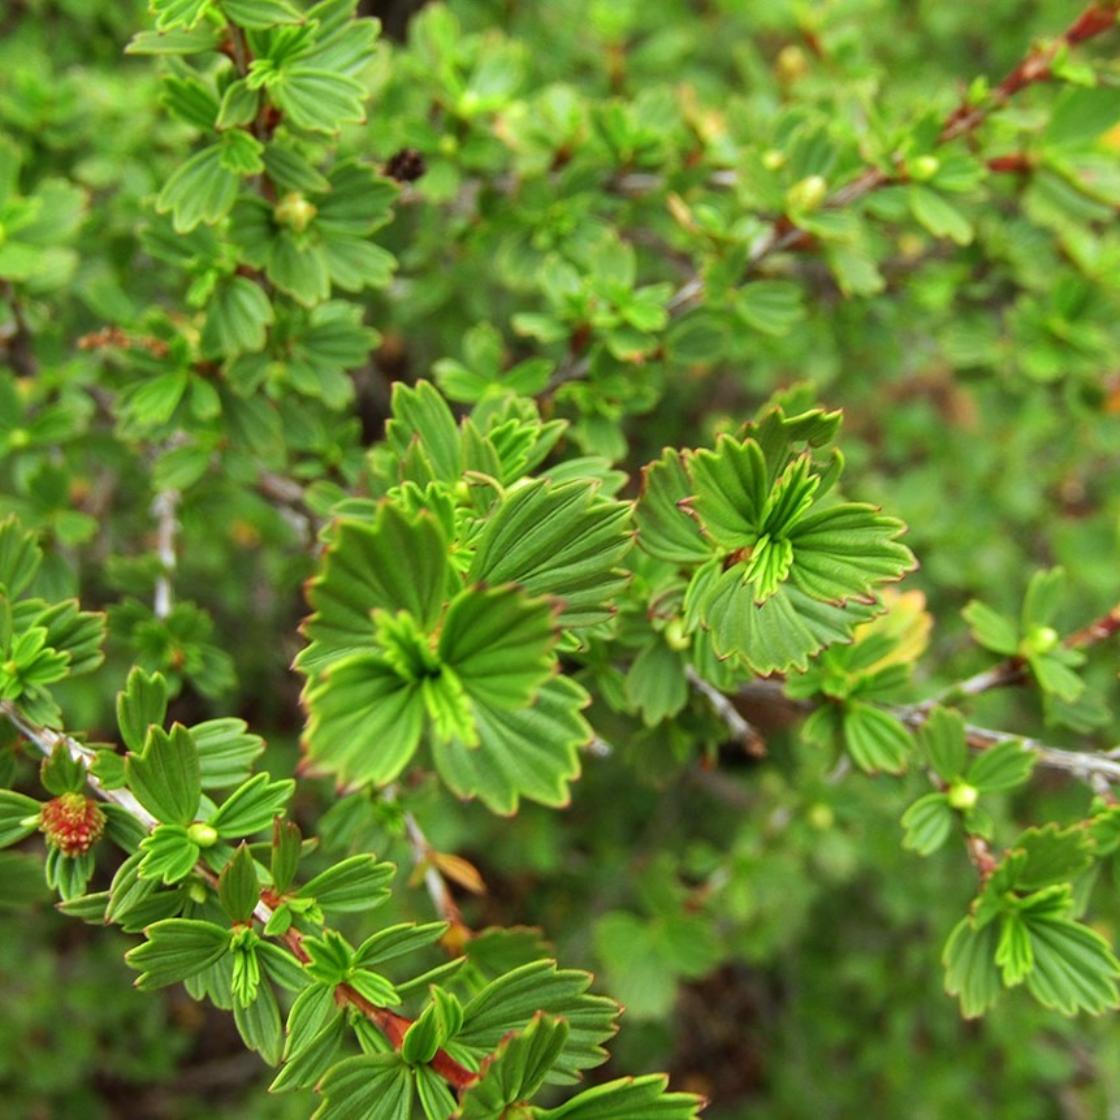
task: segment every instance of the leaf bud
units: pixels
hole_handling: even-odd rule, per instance
[[[290,192],[277,204],[274,210],[274,216],[277,222],[288,227],[296,232],[302,232],[307,229],[317,212],[317,208],[302,195],[298,192]]]

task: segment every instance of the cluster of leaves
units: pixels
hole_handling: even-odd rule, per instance
[[[0,285],[0,515],[0,551],[0,845],[0,904],[50,886],[68,914],[144,937],[127,955],[142,990],[177,983],[225,1011],[274,1073],[273,1090],[320,1092],[319,1117],[617,1120],[694,1117],[701,1101],[648,1076],[557,1095],[603,1061],[619,1010],[528,931],[469,927],[540,919],[576,959],[597,962],[662,1059],[673,1015],[721,964],[776,971],[782,992],[827,988],[800,947],[834,924],[853,959],[835,989],[871,973],[853,917],[945,938],[945,986],[971,1018],[1021,986],[1045,1014],[1099,1013],[1120,1003],[1120,966],[1108,945],[1116,848],[1115,760],[968,723],[1054,730],[1105,747],[1114,674],[1089,651],[1120,629],[1116,610],[1080,631],[1062,627],[1114,600],[1117,283],[1117,67],[1088,46],[1117,22],[1114,3],[1093,2],[1060,37],[1025,42],[1017,0],[930,17],[923,40],[897,34],[901,13],[854,25],[849,9],[559,0],[547,5],[425,4],[393,43],[353,0],[140,0],[19,8],[12,46],[0,41]],[[961,89],[954,43],[984,39],[1009,76]],[[412,857],[441,921],[378,858],[389,845]],[[1042,766],[1096,783],[1089,797],[1030,781]],[[78,679],[103,661],[120,694]],[[302,838],[290,812],[298,741]],[[1053,32],[1070,16],[1050,3],[1034,14]],[[808,1013],[823,1048],[843,1031]],[[981,880],[977,898],[964,894],[969,858]],[[122,751],[98,742],[114,717]],[[302,675],[302,716],[286,667]],[[459,911],[451,887],[480,895]]]

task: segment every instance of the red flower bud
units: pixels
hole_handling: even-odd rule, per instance
[[[68,792],[44,804],[40,814],[40,828],[50,845],[60,850],[64,855],[73,857],[86,853],[100,837],[104,829],[106,819],[103,811],[94,800],[76,792]]]

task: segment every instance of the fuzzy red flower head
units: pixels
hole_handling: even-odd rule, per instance
[[[105,824],[105,814],[95,801],[78,792],[68,792],[44,804],[40,814],[40,828],[50,845],[60,850],[64,855],[72,857],[87,853],[102,834]]]

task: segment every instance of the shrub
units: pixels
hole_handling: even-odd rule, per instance
[[[458,1],[420,5],[395,43],[351,0],[179,0],[82,4],[16,3],[0,55],[0,797],[0,897],[28,966],[7,1051],[30,1055],[0,1072],[15,1108],[112,1109],[87,1056],[70,1079],[43,1077],[35,1032],[63,1030],[43,986],[79,1001],[88,1025],[61,1045],[115,1055],[109,1075],[137,1094],[222,1020],[125,994],[101,929],[59,944],[60,921],[120,928],[139,990],[173,987],[228,1014],[279,1103],[253,1093],[228,1113],[408,1120],[690,1120],[712,1096],[711,1116],[977,1113],[1052,1116],[1039,1094],[1086,1066],[1090,1076],[1067,1091],[1083,1114],[1103,1108],[1115,1059],[1088,1021],[1120,1001],[1120,964],[1113,952],[1120,762],[1109,749],[1116,605],[1119,113],[1115,2],[909,6]],[[149,1057],[131,1067],[108,1042],[130,1017]],[[85,995],[47,978],[79,952]],[[206,1073],[160,1106],[187,1116]],[[622,1007],[629,1009],[617,1067],[603,1068]],[[41,913],[48,888],[64,919]]]

